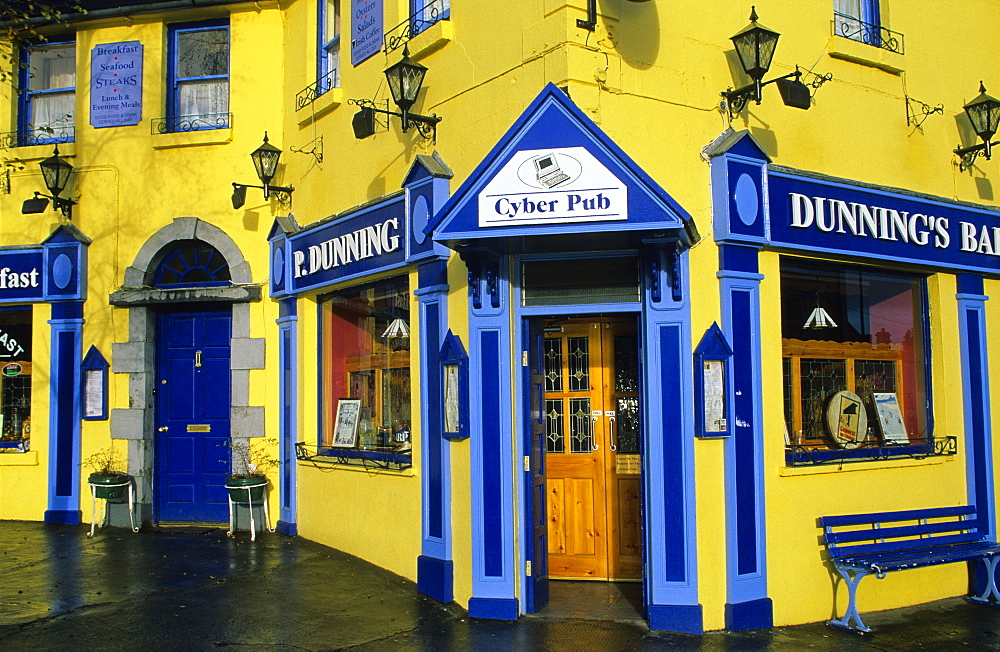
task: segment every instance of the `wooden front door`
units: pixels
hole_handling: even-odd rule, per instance
[[[555,578],[596,579],[640,579],[641,573],[638,350],[635,321],[589,319],[550,324],[546,329],[544,359],[546,450],[546,478],[548,513],[548,546],[549,576]]]

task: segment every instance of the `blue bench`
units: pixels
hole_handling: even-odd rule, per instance
[[[973,505],[902,511],[820,517],[819,523],[824,529],[823,541],[833,565],[846,582],[849,593],[849,603],[844,617],[828,621],[829,625],[861,632],[871,631],[863,623],[857,609],[857,588],[860,581],[871,573],[881,580],[888,572],[950,563],[983,560],[987,570],[987,586],[983,593],[968,597],[972,601],[996,605],[1000,600],[995,574],[1000,558],[1000,544],[985,535],[985,523],[979,519]]]

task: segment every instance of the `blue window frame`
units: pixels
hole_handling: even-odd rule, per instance
[[[440,20],[444,20],[450,18],[450,0],[409,0],[410,4],[411,35],[415,36]]]
[[[198,23],[173,25],[169,27],[168,46],[167,95],[168,131],[183,131],[226,128],[230,126],[229,101],[229,26],[227,21],[208,21]]]
[[[329,90],[340,86],[341,17],[341,0],[318,0],[318,52],[316,95],[321,95]]]
[[[75,40],[53,41],[25,45],[21,49],[21,66],[19,77],[18,144],[25,145],[73,141],[75,119],[76,71]]]

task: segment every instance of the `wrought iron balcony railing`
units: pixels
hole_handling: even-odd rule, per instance
[[[41,127],[37,128],[31,127],[28,130],[0,133],[0,149],[38,145],[67,143],[75,141],[75,127],[70,126],[66,127]]]
[[[335,69],[301,91],[296,96],[296,110],[299,110],[308,105],[330,90],[339,87],[339,82],[338,71]]]
[[[212,113],[204,114],[156,118],[151,121],[151,133],[156,134],[161,134],[230,128],[232,124],[232,113]]]
[[[928,457],[952,455],[957,454],[957,439],[954,435],[934,438],[910,439],[908,443],[896,443],[873,441],[866,441],[856,446],[835,449],[809,444],[786,444],[786,464],[790,466],[799,466],[837,464],[904,458],[923,459]]]
[[[431,0],[401,23],[387,31],[383,39],[384,43],[383,52],[387,54],[400,47],[411,39],[439,21],[448,18],[449,12],[444,0]]]
[[[833,24],[834,34],[840,36],[903,55],[903,35],[876,24],[869,23],[845,14],[835,13]]]

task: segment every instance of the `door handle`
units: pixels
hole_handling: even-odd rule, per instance
[[[195,361],[194,366],[199,368],[202,367],[202,360],[201,362],[202,355],[202,351],[198,350],[195,353]]]
[[[612,416],[613,417],[609,417],[609,426],[610,434],[609,440],[611,441],[610,448],[611,451],[617,451],[617,434],[615,426],[616,426],[616,418]]]
[[[167,432],[168,430],[168,426],[161,426],[163,427],[159,427],[158,430],[160,432]]]
[[[595,427],[598,421],[598,416],[592,416],[592,432],[591,430],[592,442],[593,440],[593,435],[596,430]],[[595,451],[599,450],[600,446],[599,444],[593,442],[592,446],[592,450]]]

